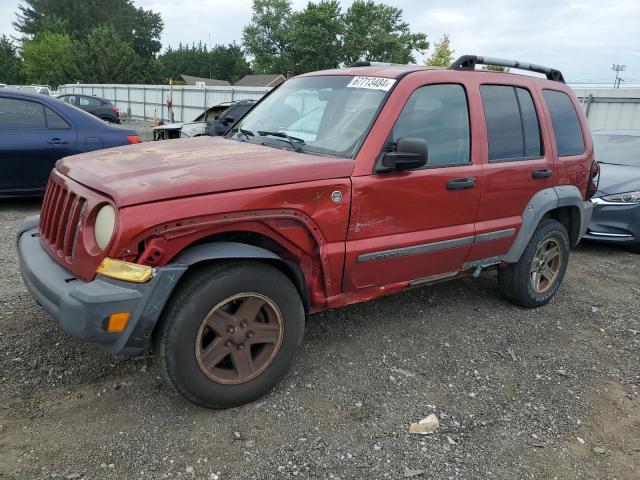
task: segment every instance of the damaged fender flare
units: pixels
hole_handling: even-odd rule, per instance
[[[170,263],[171,266],[183,265],[189,267],[205,261],[228,259],[253,259],[266,261],[272,264],[285,273],[293,282],[300,294],[306,312],[309,312],[309,294],[303,273],[299,265],[293,262],[288,261],[271,251],[257,246],[236,242],[213,242],[192,246],[187,248],[178,254]]]

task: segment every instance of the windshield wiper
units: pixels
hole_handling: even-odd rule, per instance
[[[245,136],[248,141],[249,139],[249,137],[251,137],[255,136],[253,132],[252,131],[240,128],[239,127],[238,132]]]
[[[272,131],[274,132],[266,131],[257,131],[258,135],[262,136],[266,136],[268,135],[285,139],[293,148],[296,152],[301,153],[305,152],[301,145],[305,144],[305,141],[303,139],[296,137],[290,137],[287,133],[278,131]]]

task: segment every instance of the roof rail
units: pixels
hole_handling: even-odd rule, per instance
[[[357,67],[378,66],[388,66],[401,65],[403,64],[399,64],[384,62],[380,62],[365,60],[359,60],[350,64],[349,67]]]
[[[463,69],[474,70],[476,65],[491,65],[526,70],[544,74],[550,80],[565,83],[562,73],[558,70],[546,67],[519,61],[472,55],[463,55],[451,64],[450,69]]]

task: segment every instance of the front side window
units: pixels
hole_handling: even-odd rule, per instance
[[[457,84],[440,84],[421,87],[414,91],[405,105],[393,129],[393,141],[395,145],[400,138],[423,138],[427,143],[428,156],[427,167],[434,166],[443,166],[462,165],[470,163],[470,145],[469,118],[466,94],[464,88]]]
[[[576,155],[580,155],[584,153],[584,143],[581,126],[575,109],[569,97],[566,93],[558,91],[544,89],[543,95],[548,106],[552,122],[559,157]]]
[[[42,129],[46,128],[44,109],[40,103],[10,98],[0,98],[0,128],[7,129]]]
[[[348,157],[353,157],[364,140],[371,124],[375,118],[395,80],[375,77],[329,76],[312,76],[290,79],[253,108],[227,133],[227,137],[252,142],[263,143],[283,148],[293,148],[302,152]]]
[[[487,129],[489,157],[489,161],[518,160],[532,158],[539,158],[542,154],[542,149],[538,119],[530,92],[523,88],[504,85],[482,85],[480,89]]]

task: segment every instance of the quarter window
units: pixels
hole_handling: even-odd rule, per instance
[[[484,85],[480,87],[487,128],[489,156],[489,161],[496,161],[535,158],[542,156],[539,124],[536,112],[530,92],[524,88],[498,85]]]
[[[466,94],[462,86],[455,84],[441,84],[424,86],[414,91],[404,107],[393,129],[393,140],[394,144],[401,138],[414,137],[426,139],[428,148],[428,157],[427,166],[440,166],[461,165],[470,163],[470,143],[469,118]]]
[[[575,109],[568,95],[563,92],[552,90],[543,90],[543,95],[548,106],[551,118],[559,157],[575,155],[579,155],[584,153],[584,143],[581,126]]]

